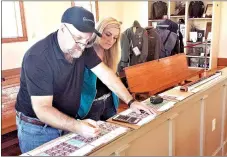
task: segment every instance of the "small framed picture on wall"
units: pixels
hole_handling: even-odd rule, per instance
[[[205,12],[205,17],[208,18],[212,18],[212,16],[213,4],[207,4]]]

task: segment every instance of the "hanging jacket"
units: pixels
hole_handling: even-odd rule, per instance
[[[162,21],[158,24],[161,25],[170,25],[168,26],[170,27],[166,28],[172,32],[177,33],[178,27],[177,23],[174,22],[168,19],[166,19]]]
[[[78,112],[79,117],[82,119],[88,114],[92,106],[92,104],[96,96],[96,92],[97,92],[96,88],[97,76],[89,69],[85,68],[84,75],[84,80],[81,94],[80,105]],[[112,91],[113,103],[117,111],[119,104],[119,99]]]
[[[133,65],[145,62],[147,58],[148,52],[148,37],[145,29],[141,27],[138,21],[134,21],[133,26],[125,30],[122,35],[121,42],[121,46],[122,54],[121,59],[123,59],[125,60],[121,60],[121,61],[120,65],[122,62],[129,61],[129,65]],[[137,46],[141,53],[140,55],[136,56],[132,50],[132,48],[136,47]],[[133,27],[136,28],[135,33],[133,31]],[[126,36],[128,40],[125,40]]]
[[[184,49],[183,36],[181,32],[179,30],[179,36],[177,38],[176,44],[174,48],[171,53],[171,55],[174,55],[180,53],[184,53]]]
[[[178,34],[178,38],[177,39],[176,44],[173,49],[171,53],[171,55],[175,55],[174,54],[185,52],[184,51],[183,36],[179,29],[178,24],[173,21],[169,19],[167,19],[159,23],[159,25],[168,25],[170,26],[166,29],[170,30],[170,31],[175,33]]]
[[[120,63],[118,65],[118,70],[116,71],[121,72],[122,72],[124,67],[128,67],[129,65],[129,59],[130,45],[127,35],[124,33],[121,34],[121,40],[120,38],[121,44],[121,52],[122,50],[121,55]]]
[[[161,45],[160,58],[162,58],[170,56],[172,51],[176,44],[177,38],[177,34],[166,29],[158,29],[158,32],[160,36],[162,43]]]
[[[148,52],[147,61],[151,61],[154,60],[159,59],[159,55],[161,50],[161,42],[162,42],[160,37],[156,29],[152,27],[147,27],[144,29],[146,29],[148,36]]]

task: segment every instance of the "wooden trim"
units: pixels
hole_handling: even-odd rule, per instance
[[[99,13],[98,0],[95,1],[96,17],[96,22],[100,21],[99,20]]]
[[[2,43],[6,43],[19,42],[28,41],[28,38],[26,37],[19,37],[15,38],[2,38]]]
[[[19,1],[20,8],[21,20],[22,24],[23,38],[27,39],[28,40],[27,34],[26,23],[25,17],[24,6],[22,1]]]
[[[26,22],[24,12],[24,8],[23,1],[19,1],[20,11],[21,17],[21,21],[22,27],[23,37],[11,38],[2,38],[2,43],[6,43],[17,42],[28,41],[27,32],[26,26]]]
[[[227,66],[227,58],[218,58],[218,66]]]

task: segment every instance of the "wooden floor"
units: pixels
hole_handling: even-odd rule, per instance
[[[19,148],[18,140],[17,135],[17,131],[13,131],[13,132],[3,135],[2,134],[1,145],[1,156],[17,156],[21,154],[21,152]]]
[[[21,154],[21,152],[19,148],[19,145],[17,135],[17,131],[13,131],[13,132],[3,135],[2,134],[1,146],[2,144],[1,151],[2,152],[1,155],[4,156],[17,156]],[[120,112],[128,108],[127,105],[122,102],[121,103],[119,107],[118,112]],[[219,67],[218,70],[223,68],[225,67]]]

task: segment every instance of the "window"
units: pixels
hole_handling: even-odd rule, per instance
[[[91,0],[89,1],[72,1],[72,6],[80,6],[92,12],[94,15],[96,22],[100,21],[99,20],[98,11],[98,1]]]
[[[21,1],[2,1],[2,43],[17,42],[23,41],[27,41],[27,35],[25,23],[24,11],[23,2]]]

